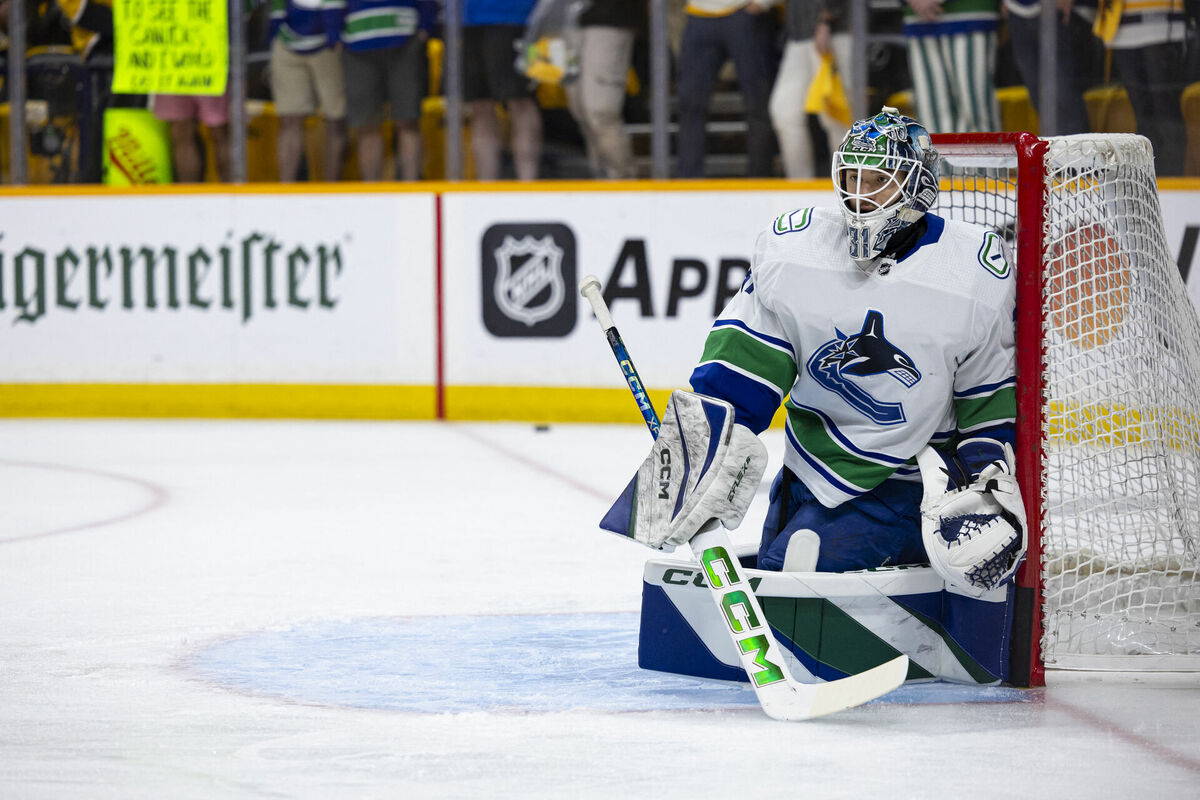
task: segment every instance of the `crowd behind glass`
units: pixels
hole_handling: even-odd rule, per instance
[[[14,16],[23,30],[23,114],[8,114],[13,69],[6,65],[2,126],[4,181],[33,183],[96,182],[102,180],[104,113],[110,109],[144,109],[162,123],[174,181],[281,180],[533,180],[541,178],[627,179],[653,176],[651,144],[656,135],[667,144],[669,177],[811,177],[828,173],[829,153],[848,128],[848,87],[856,87],[867,109],[893,104],[937,132],[1038,130],[1042,94],[1053,97],[1054,134],[1136,131],[1152,140],[1159,176],[1200,175],[1200,0],[1057,0],[1052,14],[1037,0],[860,0],[749,0],[363,0],[264,0],[244,2],[244,48],[232,48],[238,90],[221,97],[112,94],[113,37],[112,0],[0,0],[7,61]],[[650,89],[655,61],[666,66],[664,116],[653,114]],[[24,129],[28,169],[14,173],[9,131]],[[446,131],[461,119],[463,139],[449,142]],[[245,97],[244,114],[232,114],[230,95]],[[1054,69],[1039,71],[1039,59],[1050,52]]]

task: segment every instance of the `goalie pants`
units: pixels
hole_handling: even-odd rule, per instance
[[[920,483],[894,479],[886,481],[870,492],[832,508],[825,507],[794,474],[785,468],[774,479],[770,492],[770,504],[764,525],[757,563],[758,569],[781,570],[791,535],[800,530],[813,530],[821,541],[816,570],[820,572],[839,572],[902,564],[928,564],[920,532],[920,506],[923,490]]]

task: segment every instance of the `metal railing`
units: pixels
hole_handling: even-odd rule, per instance
[[[670,176],[670,138],[673,127],[670,116],[670,75],[672,59],[668,33],[668,0],[649,0],[649,96],[650,176],[659,180]],[[462,0],[442,0],[444,53],[443,86],[445,101],[445,167],[448,180],[461,180],[465,174],[461,135],[465,119],[462,92]],[[9,183],[20,185],[29,182],[26,142],[29,134],[26,114],[27,76],[25,3],[10,3],[9,40],[7,60],[7,90],[9,102]],[[247,65],[251,58],[248,48],[244,0],[228,0],[231,114],[230,118],[231,178],[234,183],[245,182],[247,174],[247,139],[246,88]],[[1042,2],[1040,46],[1040,101],[1037,109],[1043,136],[1057,131],[1056,62],[1055,14],[1059,13],[1053,2]],[[850,0],[854,62],[866,65],[869,44],[876,35],[870,30],[869,15],[872,0]],[[866,69],[854,70],[847,91],[855,118],[866,116],[868,91]],[[97,70],[109,65],[90,60],[86,65]]]

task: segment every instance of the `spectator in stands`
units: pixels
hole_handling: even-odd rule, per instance
[[[111,56],[113,52],[113,16],[111,0],[56,0],[71,25],[71,37],[75,49],[85,60],[95,55],[104,55]]]
[[[514,45],[522,36],[535,0],[463,0],[464,96],[470,111],[470,137],[477,179],[496,180],[500,177],[502,142],[496,102],[504,103],[511,125],[511,143],[515,174],[518,180],[529,181],[538,177],[542,145],[542,125],[541,114],[528,81],[514,66],[516,54]]]
[[[1156,169],[1159,175],[1173,176],[1182,174],[1186,151],[1186,131],[1181,108],[1181,99],[1188,80],[1186,39],[1187,28],[1182,0],[1147,0],[1115,6],[1102,0],[1095,29],[1112,54],[1117,74],[1125,88],[1136,119],[1138,132],[1150,139],[1155,153]]]
[[[71,31],[71,23],[65,16],[62,7],[55,3],[48,3],[43,0],[18,0],[23,4],[25,31],[26,56],[44,53],[74,53]],[[0,0],[0,51],[7,51],[11,8],[16,0]]]
[[[1081,62],[1087,41],[1092,37],[1089,24],[1073,10],[1074,0],[1057,0],[1060,14],[1056,14],[1056,102],[1057,124],[1055,130],[1041,130],[1042,135],[1066,135],[1088,132],[1090,126],[1083,94],[1085,88]],[[1040,109],[1040,89],[1041,83],[1040,62],[1041,0],[1004,0],[1003,8],[1006,14],[1015,65],[1035,109]]]
[[[224,183],[230,180],[229,123],[230,113],[228,88],[223,96],[175,95],[152,95],[149,105],[155,117],[168,123],[174,178],[176,183],[195,183],[204,181],[204,158],[196,122],[203,123],[211,135],[219,179]]]
[[[578,124],[585,140],[590,166],[594,177],[608,179],[635,178],[630,136],[624,131],[623,108],[636,35],[647,26],[648,0],[607,0],[592,4],[581,16],[579,50],[580,75],[566,90],[570,112]]]
[[[812,82],[824,57],[833,54],[843,82],[849,87],[856,66],[852,62],[852,38],[850,33],[848,7],[845,0],[787,0],[785,24],[787,39],[783,56],[769,102],[769,111],[779,144],[786,176],[790,178],[814,178],[814,147],[805,102]],[[836,146],[844,136],[848,126],[826,115],[820,115],[820,122],[829,143]],[[822,175],[826,171],[827,157],[822,165]]]
[[[84,182],[99,182],[102,172],[103,133],[102,118],[104,109],[117,104],[111,92],[112,68],[104,64],[113,54],[113,14],[111,0],[56,0],[70,26],[70,35],[73,48],[85,63],[94,89],[89,99],[90,107],[77,109],[79,119],[90,118],[90,125],[80,127],[84,135],[81,141],[81,163],[78,178]]]
[[[677,96],[679,108],[678,154],[677,171],[680,178],[697,178],[705,175],[706,125],[710,101],[720,70],[728,59],[733,61],[744,107],[743,112],[747,127],[748,176],[769,176],[773,169],[774,142],[768,108],[774,69],[771,23],[765,12],[779,0],[690,0],[680,46]]]
[[[396,160],[402,180],[413,181],[420,179],[422,159],[422,140],[419,125],[422,100],[425,95],[428,70],[426,43],[437,16],[437,4],[431,0],[346,0],[346,15],[342,34],[343,58],[349,126],[356,135],[359,173],[362,180],[377,181],[383,178],[384,144],[382,132],[383,110],[386,103],[396,130]]]
[[[904,31],[907,41],[917,115],[932,133],[980,132],[1000,130],[1000,117],[994,82],[998,19],[998,0],[905,0]]]
[[[270,84],[279,126],[277,153],[280,181],[297,181],[303,155],[305,119],[319,108],[323,119],[324,148],[322,155],[323,179],[335,182],[340,176],[346,141],[346,99],[339,40],[343,24],[344,6],[342,0],[271,0],[270,31]]]

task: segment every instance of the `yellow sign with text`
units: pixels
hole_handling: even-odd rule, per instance
[[[228,51],[227,0],[113,0],[115,67],[112,89],[114,93],[143,94],[221,95],[225,93],[228,69]]]
[[[167,123],[154,117],[150,110],[144,109],[110,108],[103,111],[103,148],[102,181],[105,185],[124,186],[171,183],[172,179],[171,149]]]

